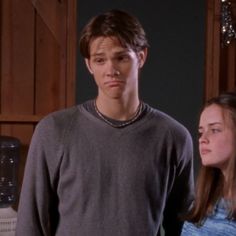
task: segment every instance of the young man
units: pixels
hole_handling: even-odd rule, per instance
[[[143,28],[135,17],[120,10],[111,10],[90,20],[82,32],[80,40],[80,50],[89,71],[93,75],[98,88],[97,98],[66,110],[56,112],[45,117],[38,125],[33,136],[28,156],[18,213],[17,236],[52,235],[63,236],[70,235],[93,236],[158,236],[162,223],[167,235],[179,235],[182,224],[178,216],[189,207],[193,196],[192,154],[192,142],[188,131],[180,124],[169,116],[141,101],[138,93],[139,73],[146,60],[148,44]]]

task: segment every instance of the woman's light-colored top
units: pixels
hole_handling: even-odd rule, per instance
[[[181,236],[236,236],[236,221],[234,220],[228,219],[228,214],[226,200],[225,202],[222,198],[217,204],[214,210],[213,214],[206,218],[206,219],[202,225],[197,227],[197,226],[189,222],[185,222],[182,231]]]

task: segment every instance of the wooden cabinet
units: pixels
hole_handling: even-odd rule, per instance
[[[20,164],[20,177],[22,177],[26,155],[33,131],[38,121],[44,116],[50,112],[71,106],[75,104],[76,39],[76,0],[1,0],[0,3],[0,102],[0,134],[16,137],[21,141],[22,150]]]
[[[220,0],[207,0],[207,10],[206,33],[206,50],[205,85],[205,99],[208,99],[219,94],[221,92],[226,91],[230,91],[235,90],[236,82],[236,39],[232,37],[232,39],[228,45],[223,44],[222,23],[223,11],[222,12],[223,2]],[[236,31],[236,0],[225,0],[224,4],[230,3],[230,9],[232,24]]]

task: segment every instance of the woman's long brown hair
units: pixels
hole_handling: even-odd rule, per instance
[[[229,197],[230,202],[228,212],[228,217],[236,220],[236,93],[232,92],[226,92],[228,93],[223,93],[219,96],[211,99],[207,102],[203,109],[213,104],[215,104],[219,106],[223,109],[224,115],[230,114],[229,118],[232,119],[235,135],[235,158],[231,158],[228,164],[227,171],[227,175],[226,179],[218,168],[202,166],[200,168],[196,183],[196,193],[195,200],[192,206],[190,211],[187,215],[185,219],[196,224],[201,225],[206,217],[212,213],[213,213],[214,207],[217,201],[224,196],[225,193],[229,194],[230,198]]]

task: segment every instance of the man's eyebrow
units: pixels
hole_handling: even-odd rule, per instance
[[[105,54],[103,53],[93,53],[95,54],[91,54],[91,57],[99,56],[103,56]]]
[[[115,52],[115,54],[121,54],[130,52],[130,49],[123,49],[123,50]]]
[[[113,53],[116,55],[118,55],[128,53],[130,52],[130,49],[125,49],[121,50]],[[93,56],[101,56],[106,54],[103,52],[96,52],[90,55]]]

